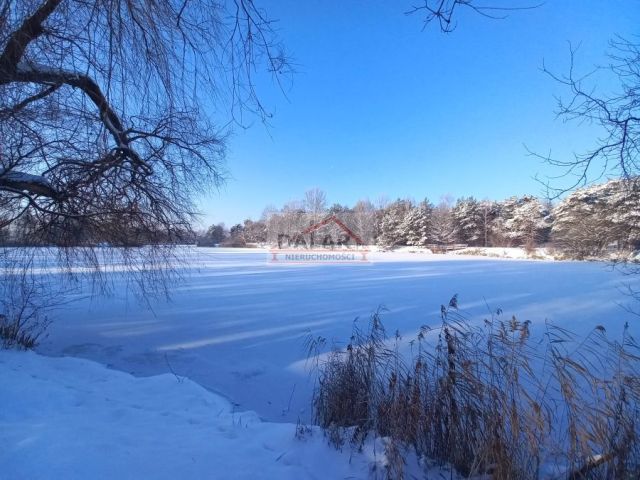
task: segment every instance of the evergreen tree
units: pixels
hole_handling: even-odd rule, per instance
[[[407,233],[405,228],[404,221],[408,213],[412,208],[411,202],[407,200],[401,200],[399,199],[385,207],[381,213],[379,225],[379,234],[377,240],[377,244],[387,247],[407,245]]]
[[[488,200],[484,200],[478,203],[478,208],[480,213],[481,225],[481,243],[483,247],[494,246],[496,243],[494,236],[493,227],[495,221],[498,216],[498,210],[496,202]]]
[[[452,210],[452,220],[457,241],[466,244],[475,246],[484,244],[484,231],[483,214],[479,202],[472,197],[464,198],[458,200]]]
[[[211,225],[207,231],[203,236],[198,239],[198,246],[216,246],[223,242],[227,235],[225,228],[224,223],[220,223],[216,225]]]
[[[551,222],[549,209],[533,196],[524,196],[522,197],[511,197],[500,203],[499,213],[494,226],[497,236],[501,237],[507,246],[515,246],[524,245],[530,249],[548,240]]]
[[[267,238],[267,228],[265,222],[261,221],[253,221],[249,219],[244,220],[243,232],[244,238],[246,242],[251,243],[262,243],[266,242]]]
[[[432,217],[433,207],[426,199],[419,204],[408,211],[405,217],[401,228],[408,245],[419,246],[425,246],[431,242],[430,234],[432,227]]]
[[[432,216],[432,224],[430,233],[430,237],[433,243],[444,246],[449,245],[455,242],[455,229],[452,216],[450,204],[444,201],[433,209]]]
[[[601,255],[608,247],[629,250],[639,249],[640,245],[640,191],[635,181],[613,181],[577,190],[565,198],[554,210],[554,222],[552,232],[552,238],[555,245],[566,251],[569,255],[579,258]]]

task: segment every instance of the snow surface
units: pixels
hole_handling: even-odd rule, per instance
[[[638,276],[626,276],[601,262],[561,262],[388,252],[369,253],[371,264],[329,265],[275,265],[268,263],[268,252],[254,249],[195,248],[187,265],[190,275],[184,283],[173,286],[171,302],[156,302],[151,310],[138,303],[123,284],[116,283],[114,297],[93,299],[81,298],[87,291],[74,294],[78,300],[57,310],[47,336],[37,350],[46,355],[84,357],[140,377],[173,372],[189,378],[213,392],[224,395],[240,410],[252,410],[265,420],[294,423],[311,421],[310,398],[313,384],[308,372],[304,342],[308,335],[321,335],[346,345],[356,316],[364,322],[380,304],[387,308],[382,320],[391,336],[397,330],[408,339],[423,325],[438,325],[440,306],[458,292],[461,310],[478,323],[488,316],[489,309],[503,308],[505,318],[515,315],[522,320],[531,320],[533,329],[543,326],[546,318],[577,333],[586,333],[600,323],[614,336],[627,321],[636,326],[638,318],[620,306],[633,303],[624,293],[625,284],[634,283],[640,289]]]
[[[0,351],[0,478],[22,479],[147,478],[296,478],[385,478],[384,439],[369,439],[360,453],[347,446],[335,451],[317,427],[306,429],[302,438],[296,438],[296,421],[309,422],[312,384],[303,345],[309,333],[340,341],[348,340],[355,317],[365,320],[380,304],[388,307],[382,319],[391,335],[397,330],[408,339],[424,324],[438,325],[440,305],[457,292],[462,312],[478,323],[496,308],[532,321],[532,329],[542,328],[546,319],[581,334],[602,323],[613,336],[629,321],[634,335],[638,318],[622,307],[633,303],[622,291],[628,284],[640,288],[640,281],[613,269],[607,263],[542,261],[449,254],[438,255],[410,250],[369,253],[370,263],[319,265],[272,265],[267,250],[203,248],[193,250],[185,267],[191,272],[184,283],[171,286],[172,301],[154,303],[152,311],[136,302],[114,268],[115,295],[109,298],[88,299],[86,290],[69,294],[77,300],[61,307],[38,352],[65,358],[54,358],[30,352]],[[423,476],[418,460],[408,455],[408,478]],[[454,478],[450,473],[430,466],[427,478]],[[501,254],[517,257],[522,254],[509,250]],[[49,265],[42,272],[56,273]]]
[[[251,412],[237,413],[227,401],[189,380],[167,374],[145,378],[138,378],[83,359],[44,357],[31,352],[0,351],[0,371],[3,377],[0,398],[0,478],[17,480],[60,479],[228,479],[317,479],[384,478],[384,445],[381,440],[368,442],[361,453],[352,452],[348,447],[340,451],[330,447],[318,428],[307,431],[302,438],[295,438],[296,425],[284,423],[263,423]],[[450,478],[438,469],[430,468],[430,478]],[[407,467],[418,475],[418,463]]]
[[[451,253],[459,255],[483,256],[497,258],[525,259],[542,260],[554,260],[555,258],[552,252],[545,248],[536,248],[529,252],[522,248],[518,247],[468,247]]]

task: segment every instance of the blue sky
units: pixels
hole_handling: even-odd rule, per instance
[[[258,83],[261,98],[275,116],[266,127],[257,118],[249,129],[235,128],[230,140],[226,167],[230,177],[224,186],[200,199],[204,225],[223,222],[229,226],[250,217],[258,218],[267,204],[279,206],[302,197],[305,191],[316,186],[326,191],[330,203],[354,204],[358,199],[398,198],[437,200],[444,195],[499,199],[514,195],[544,193],[534,177],[559,173],[527,154],[525,147],[562,158],[592,146],[597,129],[555,119],[555,96],[565,92],[540,70],[543,60],[550,69],[563,73],[569,64],[569,42],[578,45],[577,69],[587,72],[595,64],[604,64],[608,41],[617,34],[629,37],[640,32],[640,5],[634,0],[549,0],[536,10],[512,12],[506,20],[491,20],[462,11],[455,32],[443,35],[435,24],[422,31],[422,17],[403,15],[412,2],[367,0],[273,0],[262,3],[271,17],[278,19],[281,38],[295,60],[297,72],[284,95],[269,81]]]

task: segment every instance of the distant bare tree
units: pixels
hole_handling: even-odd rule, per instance
[[[308,221],[305,214],[304,206],[304,202],[295,200],[286,203],[280,212],[276,215],[272,224],[275,229],[275,239],[279,247],[284,246],[305,240],[300,237],[301,232],[308,226]]]
[[[375,236],[376,210],[373,204],[368,200],[359,200],[353,208],[352,223],[353,221],[353,229],[367,245],[372,244]]]
[[[327,211],[327,200],[325,192],[318,188],[314,188],[305,192],[303,203],[304,210],[310,215],[312,221],[316,222],[320,221]]]

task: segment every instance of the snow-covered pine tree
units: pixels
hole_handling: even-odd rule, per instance
[[[637,178],[624,180],[612,181],[605,184],[604,188],[608,195],[607,199],[609,215],[608,215],[618,248],[625,250],[636,250],[640,249],[640,186]]]
[[[452,219],[451,208],[449,203],[443,201],[433,209],[432,216],[432,227],[429,235],[433,243],[440,245],[449,245],[455,242],[455,231]]]
[[[480,245],[484,245],[484,230],[483,213],[479,202],[472,197],[458,199],[452,210],[452,220],[457,241],[461,243],[475,246]]]
[[[420,246],[424,246],[431,242],[430,235],[432,220],[433,205],[426,199],[407,212],[402,227],[407,240],[407,245]]]
[[[511,197],[500,203],[500,208],[499,219],[495,224],[502,230],[501,235],[506,241],[507,246],[519,245],[523,245],[528,248],[532,248],[548,240],[548,237],[551,226],[551,219],[549,210],[538,198],[528,195],[521,197]]]
[[[378,232],[377,243],[382,246],[389,247],[407,245],[407,232],[404,223],[405,218],[408,212],[413,208],[411,201],[399,199],[385,207],[381,213],[378,228]]]
[[[592,186],[574,191],[554,208],[554,222],[552,232],[553,243],[571,256],[578,258],[600,255],[609,247],[627,250],[634,250],[640,248],[640,190],[636,182],[631,180],[620,180]]]
[[[259,220],[257,221],[252,221],[251,219],[247,219],[244,221],[243,232],[244,240],[248,243],[263,243],[267,241],[267,227],[265,222]]]
[[[496,242],[496,245],[503,246],[511,246],[514,242],[512,230],[513,230],[513,220],[514,214],[518,201],[518,197],[513,196],[503,200],[497,203],[497,215],[492,224],[492,232]]]
[[[481,224],[481,243],[483,247],[493,246],[495,242],[492,229],[495,220],[498,216],[498,208],[496,202],[485,199],[479,202],[478,207],[480,212]]]

